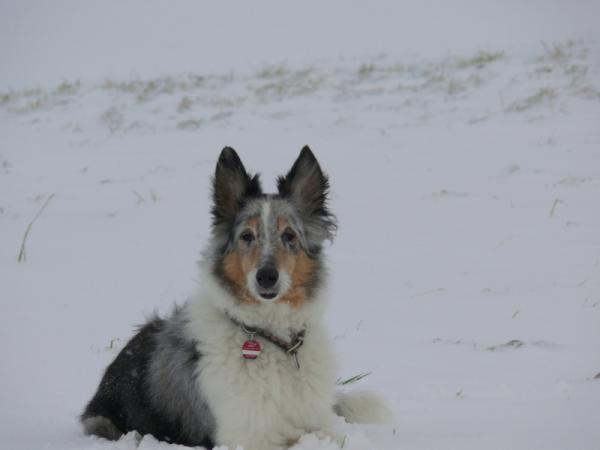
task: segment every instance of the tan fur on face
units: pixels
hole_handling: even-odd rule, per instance
[[[291,275],[292,285],[284,296],[277,301],[280,302],[290,304],[293,308],[298,309],[305,303],[307,294],[305,287],[312,277],[315,266],[314,261],[309,258],[304,251],[301,250],[296,254],[283,250],[278,253],[277,259],[281,268],[285,270]]]
[[[289,250],[280,243],[275,254],[278,271],[286,271],[291,276],[291,285],[288,290],[277,302],[288,304],[295,309],[300,309],[305,302],[307,295],[305,285],[310,282],[317,264],[301,249],[295,252]],[[247,277],[250,272],[258,268],[261,259],[260,246],[255,245],[250,249],[244,248],[243,243],[238,242],[233,250],[226,255],[223,260],[223,273],[233,286],[234,292],[237,298],[244,303],[251,304],[258,304],[261,302],[252,296],[247,287]],[[246,222],[246,227],[252,230],[257,237],[260,219],[253,217]],[[277,220],[277,227],[280,235],[289,225],[289,220],[284,216],[279,216]]]
[[[235,249],[226,255],[223,261],[223,271],[228,280],[233,284],[234,288],[235,294],[242,302],[254,304],[260,303],[248,291],[246,283],[248,273],[257,268],[260,260],[260,251],[258,246],[254,245],[251,250],[241,248],[242,243],[237,243]],[[252,229],[256,237],[258,229],[258,218],[252,218],[247,221],[246,227]]]
[[[292,284],[287,293],[278,300],[278,302],[290,304],[293,308],[298,309],[303,305],[306,300],[306,284],[311,280],[315,267],[315,263],[301,248],[295,253],[287,249],[281,245],[278,249],[276,258],[279,270],[285,270],[290,276],[292,280]],[[277,222],[279,233],[282,233],[288,225],[288,220],[284,217],[278,217]]]

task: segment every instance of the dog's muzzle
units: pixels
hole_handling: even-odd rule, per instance
[[[256,274],[256,280],[259,287],[259,293],[262,298],[269,300],[274,298],[277,296],[277,292],[274,288],[279,280],[279,274],[277,270],[274,266],[265,266],[259,269]]]

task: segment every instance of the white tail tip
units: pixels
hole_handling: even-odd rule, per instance
[[[334,409],[335,413],[345,418],[348,423],[369,424],[389,424],[395,421],[393,412],[381,398],[372,392],[364,391],[356,391],[352,392],[337,392]]]

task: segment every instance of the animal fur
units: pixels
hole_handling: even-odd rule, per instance
[[[192,446],[224,445],[234,450],[238,445],[247,450],[276,450],[289,448],[306,432],[330,433],[334,411],[353,420],[381,420],[386,414],[380,403],[363,396],[335,396],[335,360],[330,339],[322,321],[326,295],[326,274],[321,245],[334,237],[336,222],[327,205],[328,180],[310,149],[305,146],[287,175],[278,178],[278,194],[263,194],[258,175],[248,175],[235,150],[226,147],[221,153],[213,181],[212,238],[200,264],[201,284],[199,292],[165,319],[156,317],[144,324],[107,369],[94,396],[80,417],[86,433],[114,440],[131,430],[170,442]],[[304,341],[297,354],[299,367],[293,357],[271,342],[258,336],[263,351],[255,360],[243,359],[240,348],[249,338],[247,330],[264,329],[281,340],[289,340],[292,333],[305,330]]]

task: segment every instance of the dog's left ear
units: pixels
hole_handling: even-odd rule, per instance
[[[277,181],[278,191],[281,197],[290,199],[295,205],[309,226],[308,232],[312,232],[317,240],[332,239],[336,228],[335,218],[329,211],[327,205],[329,186],[328,178],[323,172],[315,156],[308,146],[303,146],[299,156],[285,177],[281,176]]]
[[[213,181],[213,206],[212,210],[213,218],[213,223],[215,226],[233,221],[236,215],[242,207],[245,199],[260,196],[262,192],[258,175],[250,176],[247,172],[241,160],[235,150],[230,147],[226,147],[222,150],[217,164]]]

